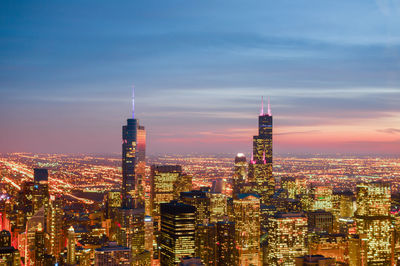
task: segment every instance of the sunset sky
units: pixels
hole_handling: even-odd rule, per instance
[[[121,127],[130,116],[132,85],[136,88],[136,116],[148,131],[148,154],[198,152],[217,153],[250,151],[252,136],[256,133],[261,96],[270,97],[274,119],[274,152],[360,153],[398,154],[400,150],[400,0],[370,0],[332,1],[310,0],[249,1],[237,0],[217,1],[213,0],[123,1],[0,1],[0,152],[23,151],[33,152],[88,153],[121,152]]]

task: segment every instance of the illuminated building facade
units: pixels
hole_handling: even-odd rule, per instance
[[[195,255],[195,214],[196,208],[190,205],[179,203],[176,200],[169,203],[162,203],[160,208],[161,212],[161,235],[160,254],[161,252],[160,261],[161,265],[174,265],[180,262],[180,259],[187,256],[192,257]]]
[[[281,178],[281,188],[285,190],[287,197],[288,198],[295,199],[297,194],[297,190],[296,179],[295,177],[284,176],[282,177]]]
[[[62,249],[63,236],[62,232],[63,220],[63,211],[61,205],[60,199],[51,199],[48,210],[48,213],[46,218],[47,220],[46,226],[47,226],[46,232],[48,233],[47,248],[47,254],[56,257],[58,257]]]
[[[226,220],[227,216],[227,196],[224,194],[220,193],[216,193],[211,192],[206,194],[209,198],[210,205],[209,206],[209,222],[212,223],[217,223],[217,222]]]
[[[48,207],[49,198],[48,181],[48,169],[37,168],[35,169],[34,170],[34,178],[33,199],[33,205],[34,211],[35,211],[39,210],[43,205],[46,211]]]
[[[268,245],[267,250],[267,257],[268,265],[294,265],[295,258],[307,254],[306,240],[307,234],[307,219],[304,213],[277,213],[274,217],[269,219]]]
[[[193,206],[196,208],[195,223],[198,224],[206,224],[209,222],[210,214],[210,199],[208,195],[207,191],[201,190],[192,190],[194,191],[182,192],[180,194],[180,201],[181,201],[186,204]]]
[[[196,256],[200,258],[204,265],[215,265],[216,261],[216,257],[217,235],[217,226],[214,224],[201,224],[196,226],[195,248],[195,252]]]
[[[34,252],[34,256],[35,266],[44,266],[45,264],[45,233],[43,228],[41,227],[40,227],[36,230],[35,234],[35,238],[34,245],[35,243]]]
[[[120,208],[118,210],[116,220],[118,224],[117,227],[117,241],[119,245],[125,246],[131,248],[132,254],[132,258],[138,255],[144,251],[145,241],[145,225],[144,221],[145,217],[144,208],[138,208],[134,209],[130,208]]]
[[[144,196],[145,191],[144,186],[145,175],[146,165],[146,131],[144,126],[139,125],[138,127],[137,134],[137,159],[135,171],[136,177],[136,181],[135,179],[136,185],[137,197],[140,202],[140,206],[144,206]]]
[[[331,185],[325,185],[323,186],[312,186],[311,191],[311,193],[313,201],[312,210],[322,210],[331,211],[333,208],[333,190]]]
[[[218,266],[229,265],[237,265],[236,258],[235,232],[235,224],[232,222],[217,222],[217,234],[216,238],[217,243],[216,250],[216,261]]]
[[[107,245],[97,249],[95,249],[95,266],[112,265],[123,265],[127,266],[131,265],[131,251],[129,248],[122,246],[118,246],[117,243],[113,242],[109,242]]]
[[[241,193],[241,187],[247,180],[247,161],[245,155],[242,153],[238,153],[235,158],[234,169],[233,177],[232,180],[232,189],[233,187],[232,196],[234,197],[239,194]]]
[[[116,216],[116,213],[118,209],[122,207],[122,196],[121,191],[113,190],[112,191],[108,191],[105,202],[106,208],[106,218],[110,219],[111,218]]]
[[[310,232],[321,233],[332,233],[333,229],[333,225],[334,219],[333,214],[324,210],[318,210],[316,211],[312,211],[307,214],[308,218],[308,228]]]
[[[26,225],[26,240],[24,250],[25,248],[25,265],[29,266],[34,265],[35,265],[35,255],[36,249],[35,245],[36,237],[36,233],[37,231],[41,231],[43,230],[43,226],[45,223],[44,205],[43,207],[42,205],[41,209],[36,212],[28,221]]]
[[[260,200],[259,196],[251,194],[239,194],[235,200],[233,201],[235,229],[235,239],[237,250],[237,257],[239,265],[260,265],[260,259],[261,255],[260,248]]]
[[[249,166],[248,180],[253,184],[253,192],[258,193],[261,197],[262,202],[267,202],[269,197],[274,194],[275,186],[275,182],[272,171],[273,152],[272,143],[273,120],[269,104],[268,105],[268,113],[264,113],[263,107],[261,110],[258,126],[258,135],[253,137],[253,148],[252,157]]]
[[[0,233],[0,265],[5,265],[20,266],[21,264],[19,251],[12,246],[11,243],[11,234],[9,231],[3,230]]]
[[[73,227],[71,226],[67,231],[67,264],[73,265],[76,263],[75,246],[75,231]]]
[[[308,237],[309,243],[309,250],[310,254],[315,255],[322,255],[326,257],[333,258],[336,260],[334,261],[344,264],[348,263],[349,244],[348,240],[348,236],[344,234],[334,234],[319,233],[315,234],[311,234],[309,238]]]
[[[136,162],[137,140],[137,133],[138,123],[136,119],[132,118],[133,119],[127,119],[127,125],[124,125],[122,131],[122,137],[123,141],[122,146],[122,175],[123,179],[122,182],[123,205],[126,206],[133,204],[129,198],[130,193],[135,190],[135,168]]]
[[[357,225],[357,232],[361,241],[361,260],[363,264],[370,265],[393,265],[392,257],[393,251],[393,228],[390,216],[391,189],[389,183],[379,182],[373,182],[369,183],[364,183],[357,185],[357,195],[356,193],[357,208],[355,216],[355,220]]]
[[[159,166],[153,165],[151,167],[151,175],[150,193],[152,209],[152,215],[154,220],[158,222],[160,215],[160,203],[167,203],[174,199],[174,195],[177,193],[175,185],[182,175],[182,170],[181,166],[177,165],[163,165]]]
[[[325,257],[321,255],[306,255],[304,256],[295,258],[295,266],[335,266],[336,264],[336,262],[334,258]]]

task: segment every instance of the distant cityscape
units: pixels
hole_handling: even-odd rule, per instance
[[[265,107],[262,99],[258,123],[258,134],[253,137],[252,152],[220,155],[185,154],[146,156],[146,129],[134,115],[134,99],[132,116],[122,128],[122,159],[116,155],[70,154],[34,154],[25,152],[0,154],[1,189],[0,206],[0,265],[242,265],[400,265],[400,191],[399,187],[400,159],[395,157],[335,155],[273,156],[273,117],[269,102]]]

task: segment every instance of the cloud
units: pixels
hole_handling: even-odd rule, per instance
[[[286,132],[276,133],[273,135],[286,135],[301,134],[310,134],[322,132],[319,130],[309,130],[307,131],[300,131]]]
[[[400,129],[392,128],[385,128],[387,129],[376,130],[379,132],[391,134],[400,134]]]

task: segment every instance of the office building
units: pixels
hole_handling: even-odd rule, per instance
[[[392,253],[393,255],[393,228],[390,213],[391,190],[389,183],[379,182],[372,182],[370,183],[362,183],[357,185],[356,194],[357,208],[355,216],[355,220],[357,225],[357,233],[361,241],[361,260],[370,265],[391,265],[393,262]]]
[[[214,224],[201,224],[196,226],[195,248],[195,253],[197,257],[201,258],[203,264],[208,266],[215,265],[216,261],[217,236],[217,226]]]
[[[268,265],[294,265],[296,257],[304,256],[307,252],[306,242],[307,232],[307,218],[304,213],[277,213],[274,217],[269,219],[268,244],[266,256],[267,256]]]
[[[72,265],[73,265],[76,263],[75,246],[75,231],[73,227],[71,225],[70,227],[67,231],[67,264]]]
[[[335,266],[336,264],[336,262],[334,258],[325,257],[321,255],[304,255],[306,256],[296,257],[295,260],[295,266]]]
[[[169,203],[162,203],[160,208],[161,212],[161,222],[160,261],[161,265],[173,265],[180,262],[181,258],[187,257],[194,257],[195,253],[195,214],[196,208],[190,205],[179,203],[176,200]]]
[[[95,249],[95,266],[106,266],[121,265],[130,266],[131,264],[131,251],[128,247],[120,246],[115,242],[109,242],[108,244],[100,248]]]
[[[227,265],[235,265],[237,264],[236,260],[237,256],[236,257],[235,232],[235,224],[232,222],[217,222],[217,234],[216,238],[217,243],[216,250],[216,265],[220,266]]]
[[[180,195],[180,201],[181,201],[186,204],[196,207],[195,224],[205,224],[209,223],[210,215],[210,199],[208,196],[209,193],[205,190],[192,190],[194,191],[181,192]]]
[[[152,212],[152,216],[155,221],[159,221],[160,213],[160,203],[167,203],[175,199],[174,197],[179,191],[176,190],[176,186],[177,181],[181,178],[182,174],[182,170],[181,166],[177,165],[163,165],[159,166],[153,165],[151,166],[150,189],[151,204]]]
[[[307,214],[308,218],[308,229],[310,232],[319,233],[332,233],[333,229],[333,225],[334,219],[333,214],[324,210],[318,210],[316,211],[312,211]]]
[[[252,186],[253,193],[256,193],[261,196],[262,203],[266,203],[268,201],[269,197],[273,195],[275,190],[275,180],[272,173],[273,151],[272,133],[273,129],[273,116],[272,118],[269,102],[268,105],[268,112],[265,114],[262,106],[259,117],[258,128],[258,135],[253,137],[253,148],[252,157],[249,166],[248,181],[254,184]]]
[[[234,165],[234,171],[232,181],[232,196],[234,197],[242,192],[241,188],[247,180],[247,161],[245,155],[242,153],[238,153],[235,158]]]
[[[235,229],[235,241],[237,249],[237,257],[239,265],[260,265],[260,259],[261,255],[260,248],[260,200],[259,196],[251,194],[239,194],[235,200],[233,201]]]

